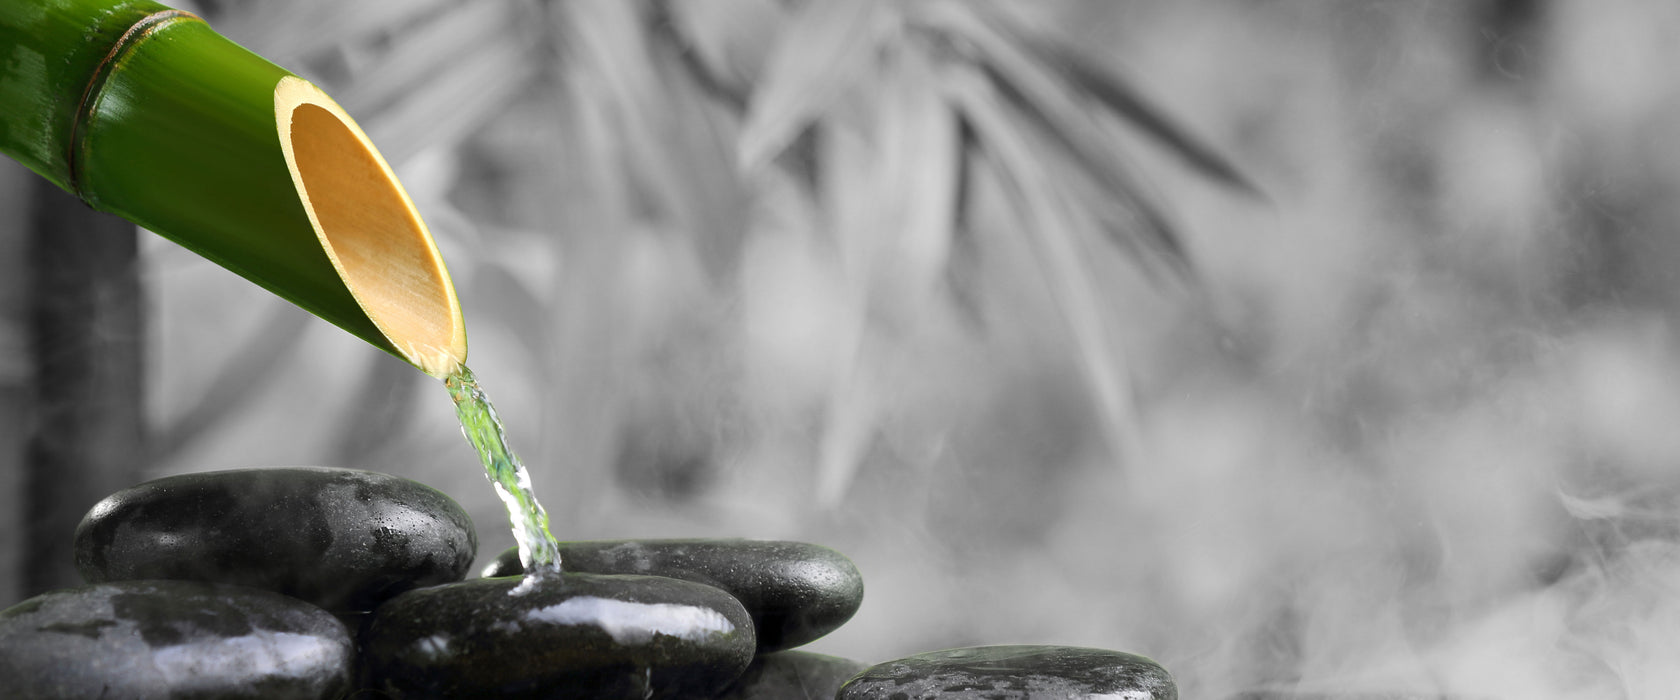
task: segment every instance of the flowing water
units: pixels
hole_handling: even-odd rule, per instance
[[[489,479],[506,506],[524,569],[531,576],[560,573],[561,561],[557,543],[548,530],[548,517],[532,490],[527,470],[508,446],[502,422],[469,368],[462,364],[445,379],[465,436],[477,451],[484,465]]]

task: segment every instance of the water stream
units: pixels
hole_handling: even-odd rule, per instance
[[[463,363],[445,379],[465,436],[479,454],[489,479],[508,510],[512,531],[518,545],[520,560],[529,577],[560,573],[561,561],[557,542],[549,532],[547,515],[533,492],[527,470],[508,446],[503,424],[469,368]]]

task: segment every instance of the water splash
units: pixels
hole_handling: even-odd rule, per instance
[[[528,578],[561,573],[561,561],[558,544],[548,530],[548,516],[533,492],[527,470],[508,446],[503,424],[470,369],[462,363],[445,380],[465,436],[478,453],[491,483],[506,506],[521,561]]]

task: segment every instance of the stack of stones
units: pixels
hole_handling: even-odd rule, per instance
[[[853,563],[832,549],[796,542],[713,539],[563,542],[564,575],[524,576],[515,551],[504,552],[477,579],[465,580],[478,546],[471,521],[455,501],[422,483],[371,472],[317,467],[204,472],[155,480],[108,496],[89,512],[75,535],[75,562],[89,585],[46,593],[0,611],[0,673],[8,698],[428,698],[451,697],[776,699],[949,698],[1177,698],[1169,675],[1149,659],[1106,650],[1039,646],[982,647],[927,653],[874,666],[794,649],[835,630],[852,616],[862,601],[862,579]]]

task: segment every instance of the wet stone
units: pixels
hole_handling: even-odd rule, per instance
[[[837,694],[836,700],[890,699],[895,700],[1041,700],[1099,697],[1121,700],[1177,700],[1176,688],[1169,674],[1151,659],[1127,653],[1082,647],[1014,645],[963,648],[924,653],[874,666],[846,683]]]
[[[349,633],[337,619],[317,607],[272,592],[236,586],[178,581],[134,581],[93,585],[45,593],[0,612],[0,673],[5,697],[19,700],[77,698],[338,698],[349,689],[353,651]]]
[[[832,700],[842,684],[867,668],[867,664],[849,659],[800,651],[784,651],[756,657],[741,676],[718,696],[715,700]]]
[[[759,654],[793,648],[810,642],[840,627],[855,614],[863,598],[863,581],[855,565],[843,555],[827,547],[799,542],[738,539],[654,539],[565,542],[560,545],[564,571],[606,574],[639,574],[671,577],[716,586],[737,597],[752,616],[758,633]],[[510,548],[485,569],[484,576],[503,576],[522,572],[516,550]]]
[[[617,576],[568,573],[563,576],[488,578],[416,590],[390,600],[377,610],[363,640],[371,686],[398,697],[549,698],[710,698],[742,673],[751,660],[755,644],[751,619],[738,601],[714,587],[654,576]]]
[[[1412,693],[1352,692],[1348,690],[1336,690],[1336,692],[1299,692],[1299,690],[1249,690],[1232,696],[1227,700],[1488,700],[1488,698],[1471,698],[1464,695],[1440,695],[1440,693]]]
[[[366,471],[310,467],[291,467],[197,473],[156,479],[112,494],[90,509],[75,533],[75,558],[80,573],[89,582],[147,579],[178,579],[237,584],[278,591],[341,614],[368,611],[389,597],[413,588],[461,580],[469,571],[478,546],[471,520],[459,505],[439,491],[407,479]]]

